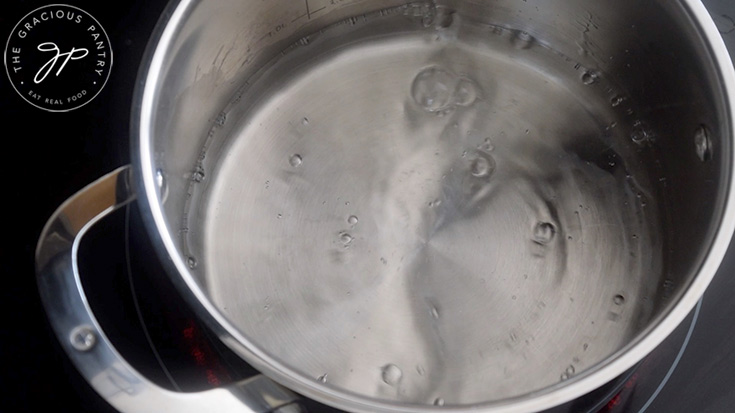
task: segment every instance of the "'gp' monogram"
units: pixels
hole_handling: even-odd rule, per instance
[[[55,56],[53,57],[39,69],[34,78],[34,83],[39,84],[47,77],[56,64],[60,57],[65,57],[65,58],[56,72],[55,76],[59,76],[66,64],[71,60],[78,60],[83,58],[88,55],[88,50],[85,48],[72,48],[68,53],[61,53],[60,50],[56,44],[52,42],[46,42],[38,45],[37,50],[44,52],[56,52]]]
[[[92,15],[77,7],[66,4],[50,4],[33,10],[20,19],[9,35],[3,58],[6,73],[11,84],[20,97],[36,108],[51,112],[67,112],[82,107],[94,99],[102,90],[109,80],[113,61],[110,40],[100,23]]]

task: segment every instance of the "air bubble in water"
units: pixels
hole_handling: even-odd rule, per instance
[[[704,126],[700,126],[695,133],[695,141],[696,153],[699,159],[703,162],[710,160],[712,157],[712,143],[708,129]]]
[[[197,261],[195,257],[191,256],[187,257],[187,264],[190,269],[192,269],[196,268],[197,264]]]
[[[400,381],[402,377],[402,373],[401,369],[397,366],[393,364],[388,364],[383,366],[381,375],[383,382],[391,386],[396,386]]]
[[[643,145],[651,141],[653,137],[653,133],[641,122],[637,120],[634,125],[633,129],[631,133],[631,140],[635,143],[639,145]]]
[[[561,375],[561,380],[564,381],[568,379],[574,375],[575,371],[575,367],[572,365],[571,365],[566,368],[566,369]]]
[[[482,149],[489,152],[494,150],[495,148],[491,139],[487,137],[482,145],[480,145],[480,149]]]
[[[461,78],[457,83],[454,93],[454,104],[461,106],[469,106],[473,104],[477,98],[478,93],[477,91],[477,87],[474,82],[465,78]]]
[[[436,398],[433,403],[436,406],[444,406],[445,403],[443,399],[441,398]]]
[[[340,233],[340,234],[339,238],[341,242],[345,247],[349,246],[352,242],[353,241],[353,237],[349,234],[345,232]]]
[[[168,194],[168,189],[166,176],[165,172],[161,169],[157,169],[155,177],[157,187],[159,191],[159,195],[162,201],[166,201]]]
[[[224,126],[224,125],[226,122],[227,116],[225,112],[220,112],[215,120],[215,123],[219,126]]]
[[[289,164],[293,167],[297,167],[301,165],[303,161],[302,157],[298,154],[293,154],[289,159]]]
[[[492,169],[491,165],[487,158],[483,157],[479,157],[474,160],[471,164],[470,170],[472,175],[476,177],[486,177],[491,173]]]
[[[617,95],[612,98],[611,98],[610,102],[612,107],[616,107],[620,105],[625,99],[624,97]]]
[[[617,305],[621,305],[624,303],[625,299],[623,295],[617,294],[613,299],[614,303]]]
[[[159,190],[163,188],[165,184],[165,178],[164,173],[162,169],[157,169],[156,172],[156,183],[159,189]]]
[[[493,157],[486,153],[478,152],[475,157],[471,160],[469,169],[472,176],[479,178],[485,178],[490,176],[495,171],[496,165],[495,161]]]
[[[358,217],[354,215],[351,215],[347,220],[348,224],[352,225],[356,225],[358,222]]]
[[[582,76],[582,82],[586,85],[591,85],[597,82],[599,77],[598,73],[593,71],[586,71]]]
[[[534,228],[533,237],[534,242],[540,245],[545,245],[550,243],[554,237],[556,233],[556,229],[554,225],[550,223],[546,222],[538,222]]]
[[[309,119],[306,117],[305,116],[302,120],[302,124],[305,126],[309,124]]]
[[[450,73],[437,67],[430,67],[421,71],[415,78],[412,85],[411,92],[414,101],[425,110],[429,112],[438,112],[448,108],[452,103],[455,88],[456,78]]]
[[[195,182],[202,182],[205,176],[204,169],[200,167],[196,167],[198,168],[193,172],[191,179]]]
[[[327,382],[328,374],[325,373],[325,374],[320,375],[317,379],[318,381],[322,383],[326,383]]]
[[[520,49],[527,49],[531,47],[534,41],[534,37],[528,33],[524,31],[517,31],[512,38],[512,43],[515,48]]]

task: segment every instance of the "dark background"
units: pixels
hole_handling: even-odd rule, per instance
[[[149,37],[165,4],[165,0],[100,2],[70,0],[66,3],[83,9],[96,18],[105,29],[110,40],[114,61],[108,84],[93,101],[83,107],[67,113],[50,113],[33,107],[15,93],[4,72],[0,76],[0,111],[3,164],[1,171],[3,215],[10,230],[0,250],[0,260],[3,264],[3,285],[0,296],[4,318],[0,330],[0,411],[54,411],[96,412],[110,409],[81,378],[62,352],[48,324],[37,292],[33,258],[36,242],[46,220],[63,201],[96,178],[129,162],[129,128],[130,110],[139,64]],[[701,313],[689,346],[674,374],[648,412],[735,412],[735,252],[731,251],[705,297]],[[0,7],[0,38],[4,43],[15,24],[30,11],[53,2],[9,0]],[[735,46],[735,24],[727,15],[735,16],[735,0],[706,0],[727,42]]]
[[[0,119],[2,123],[2,207],[8,231],[0,251],[3,283],[0,295],[4,317],[0,330],[0,412],[57,411],[101,411],[106,407],[66,359],[49,327],[37,292],[33,259],[36,242],[46,220],[65,199],[95,179],[119,166],[129,163],[129,142],[128,137],[131,102],[139,64],[149,37],[166,2],[162,0],[130,1],[82,1],[68,0],[63,3],[81,8],[97,19],[108,35],[113,53],[113,66],[107,85],[95,99],[81,108],[65,113],[50,113],[31,106],[14,91],[3,68],[0,77]],[[4,51],[7,39],[16,23],[32,10],[55,1],[2,1],[0,8],[0,37]]]

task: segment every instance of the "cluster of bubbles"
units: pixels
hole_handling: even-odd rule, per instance
[[[413,81],[411,89],[411,94],[414,101],[425,111],[434,113],[447,111],[457,107],[466,107],[471,105],[478,99],[478,87],[472,80],[466,77],[460,76],[442,68],[435,66],[431,66],[420,71]]]

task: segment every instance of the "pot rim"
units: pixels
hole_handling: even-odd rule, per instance
[[[434,407],[384,402],[324,386],[314,379],[292,369],[257,347],[246,337],[219,311],[202,290],[178,251],[168,230],[157,191],[152,144],[151,116],[164,55],[175,38],[178,26],[195,7],[200,0],[172,0],[165,9],[150,39],[139,70],[133,102],[131,122],[131,155],[136,176],[135,182],[140,199],[138,203],[144,224],[165,267],[180,292],[197,313],[227,346],[268,377],[306,396],[349,411],[371,413],[376,411],[402,413],[417,413],[439,409],[444,412],[527,412],[544,410],[575,399],[600,387],[627,371],[657,347],[683,321],[700,299],[716,273],[727,250],[735,227],[735,180],[733,164],[735,157],[735,107],[732,103],[735,98],[735,70],[727,48],[708,11],[700,0],[680,0],[696,29],[706,42],[720,82],[724,89],[724,111],[729,118],[727,136],[731,144],[726,165],[728,169],[723,189],[726,193],[720,223],[706,256],[696,275],[673,307],[628,344],[595,366],[565,381],[531,393],[499,401],[480,403],[474,405]]]

